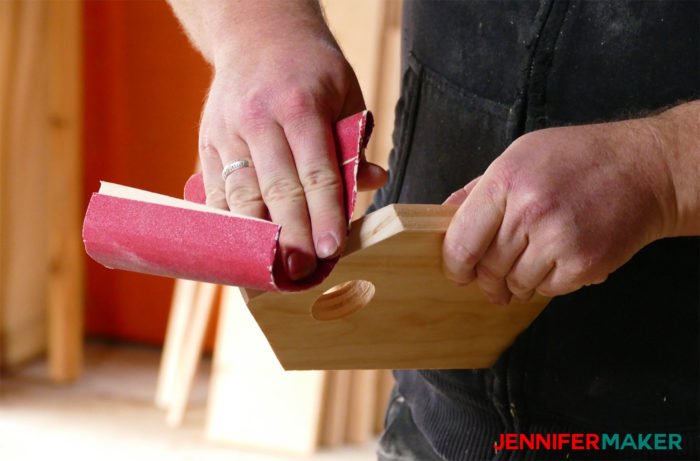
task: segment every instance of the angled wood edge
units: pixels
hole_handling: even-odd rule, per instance
[[[393,204],[380,209],[354,221],[351,226],[347,245],[343,256],[347,256],[359,250],[364,249],[403,231],[422,232],[445,232],[457,208],[453,206],[405,204]]]

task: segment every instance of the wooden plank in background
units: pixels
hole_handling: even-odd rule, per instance
[[[245,447],[297,454],[307,454],[317,449],[321,438],[322,403],[327,373],[322,371],[287,372],[282,369],[259,328],[250,314],[238,289],[234,287],[224,287],[223,291],[207,415],[207,435],[210,439]]]
[[[3,318],[0,340],[3,344],[0,365],[6,368],[14,367],[42,352],[46,345],[45,328],[48,273],[47,220],[47,182],[49,175],[47,160],[47,131],[46,114],[47,87],[46,83],[47,71],[44,41],[47,2],[11,2],[2,2],[2,14],[9,13],[2,21],[13,21],[2,33],[11,36],[10,40],[2,45],[2,103],[2,130],[0,134],[0,189],[0,263],[1,267],[0,314]]]
[[[375,116],[375,125],[381,128],[373,134],[373,143],[366,153],[367,160],[388,169],[388,158],[392,145],[392,134],[395,114],[394,110],[399,97],[401,70],[400,52],[401,48],[401,22],[402,0],[385,0],[382,33],[378,44],[379,52],[375,55],[376,62],[374,66],[373,85],[375,89],[375,96],[372,102],[372,109]]]
[[[376,83],[376,76],[380,71],[383,50],[381,46],[383,33],[386,1],[366,0],[360,0],[349,2],[333,1],[327,0],[322,2],[327,22],[348,61],[354,70],[361,88],[366,105],[373,113],[377,120],[386,118],[378,109],[376,102],[379,97],[379,89]],[[368,158],[374,156],[377,136],[382,137],[379,133],[391,133],[391,125],[375,123],[375,128],[365,153]],[[371,201],[372,192],[359,192],[354,216],[361,216]],[[398,59],[398,52],[393,58]],[[388,156],[388,149],[383,155]]]
[[[82,326],[82,243],[80,237],[81,220],[80,95],[81,53],[81,2],[74,0],[59,2],[34,1],[24,2],[9,0],[0,3],[0,224],[0,367],[13,367],[43,352],[47,343],[47,317],[50,324],[48,339],[51,377],[57,381],[69,381],[78,376],[80,370]]]
[[[187,327],[185,331],[178,360],[177,368],[174,372],[175,378],[172,383],[172,395],[168,396],[171,400],[168,402],[169,408],[167,416],[167,423],[172,426],[178,426],[182,423],[188,402],[192,385],[200,359],[204,343],[204,338],[214,305],[217,291],[219,286],[214,284],[206,283],[197,283],[194,302],[188,311]]]
[[[78,0],[46,1],[48,12],[46,44],[48,66],[48,111],[49,157],[43,168],[49,172],[47,179],[48,243],[50,270],[48,282],[48,346],[50,376],[56,382],[70,382],[79,377],[82,367],[83,308],[84,297],[83,280],[83,247],[81,238],[82,216],[82,154],[81,150],[82,92],[82,2]]]
[[[6,361],[5,356],[6,343],[5,334],[6,330],[5,321],[6,310],[5,301],[5,280],[7,269],[5,245],[3,244],[5,232],[4,200],[5,192],[2,188],[4,173],[6,169],[5,160],[7,153],[7,138],[9,130],[9,114],[11,89],[10,78],[14,72],[14,54],[16,38],[16,16],[17,10],[15,1],[0,2],[0,69],[5,70],[0,73],[0,210],[0,370],[2,370]]]
[[[395,380],[391,371],[392,370],[380,370],[377,382],[377,391],[376,408],[374,424],[374,430],[375,434],[381,434],[385,428],[384,427],[384,422],[391,392],[395,384]]]
[[[330,1],[322,2],[328,23],[349,62],[357,75],[367,107],[372,111],[375,117],[375,129],[366,151],[366,157],[370,161],[386,167],[388,163],[388,156],[392,146],[391,136],[393,128],[394,108],[399,96],[400,70],[400,35],[402,0],[362,0],[350,2]],[[373,195],[372,191],[358,193],[355,217],[361,216],[371,202]]]
[[[155,397],[155,402],[158,407],[165,408],[169,407],[173,400],[173,395],[176,384],[179,364],[183,355],[183,347],[189,330],[191,314],[196,297],[196,293],[199,282],[188,280],[176,280],[162,355]]]
[[[370,440],[374,433],[374,427],[377,393],[377,386],[378,370],[351,370],[352,376],[349,400],[349,408],[346,432],[346,441],[355,444],[361,444],[366,443]]]
[[[373,103],[376,97],[376,86],[374,82],[377,71],[378,55],[381,51],[380,46],[383,29],[385,1],[369,0],[340,1],[323,0],[322,4],[327,22],[346,58],[353,68],[363,93],[368,108],[374,112]]]
[[[323,414],[321,426],[321,445],[326,448],[332,448],[344,444],[346,437],[346,430],[348,422],[352,373],[352,370],[334,370],[328,372],[326,390],[323,399]]]

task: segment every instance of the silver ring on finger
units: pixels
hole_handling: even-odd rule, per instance
[[[225,182],[228,176],[234,172],[240,169],[250,167],[252,168],[252,164],[248,160],[244,159],[239,159],[241,160],[236,160],[224,166],[222,173],[222,178]]]

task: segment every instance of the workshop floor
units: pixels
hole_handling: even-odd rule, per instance
[[[204,423],[209,365],[208,361],[201,367],[193,391],[186,421],[181,428],[173,429],[165,425],[163,412],[155,408],[152,402],[155,389],[160,353],[158,349],[130,345],[90,342],[86,348],[86,367],[83,377],[76,385],[64,387],[54,386],[47,381],[46,363],[39,362],[10,377],[0,378],[0,458],[4,461],[29,461],[69,457],[70,460],[129,461],[151,460],[166,461],[281,461],[285,460],[306,461],[368,461],[376,459],[373,444],[360,447],[349,447],[324,452],[308,457],[290,457],[236,450],[231,447],[206,441],[204,437]]]

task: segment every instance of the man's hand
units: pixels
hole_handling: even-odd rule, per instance
[[[342,185],[331,127],[337,120],[362,110],[365,106],[355,75],[325,25],[317,2],[306,0],[284,2],[263,0],[255,2],[230,0],[189,2],[170,0],[194,41],[214,66],[214,78],[205,106],[200,129],[199,149],[208,204],[240,214],[262,218],[269,212],[271,219],[282,226],[280,245],[288,274],[293,279],[305,278],[315,269],[316,258],[336,257],[343,248],[347,232],[342,194]],[[358,186],[365,189],[381,187],[386,178],[385,172],[377,166],[362,162],[358,174]],[[236,160],[246,160],[254,167],[238,169],[223,180],[221,174],[224,166]]]
[[[299,279],[314,271],[316,258],[335,257],[341,250],[347,232],[342,194],[342,186],[331,129],[334,121],[364,109],[362,96],[353,72],[338,49],[318,39],[286,36],[281,40],[249,53],[236,53],[234,62],[217,64],[215,77],[205,106],[200,131],[200,152],[208,204],[240,214],[263,218],[268,210],[272,220],[282,226],[280,242],[290,278]],[[254,167],[237,170],[222,181],[221,172],[224,165],[239,159],[247,159]],[[367,179],[365,174],[358,179]]]
[[[495,303],[507,303],[512,299],[526,302],[536,291],[547,296],[566,294],[586,285],[600,283],[652,240],[674,234],[677,217],[674,185],[664,153],[669,153],[666,139],[659,135],[659,124],[647,118],[625,122],[547,129],[530,133],[518,139],[478,178],[446,200],[446,204],[461,204],[447,231],[443,248],[443,258],[446,275],[457,283],[466,284],[475,279],[490,300]]]

